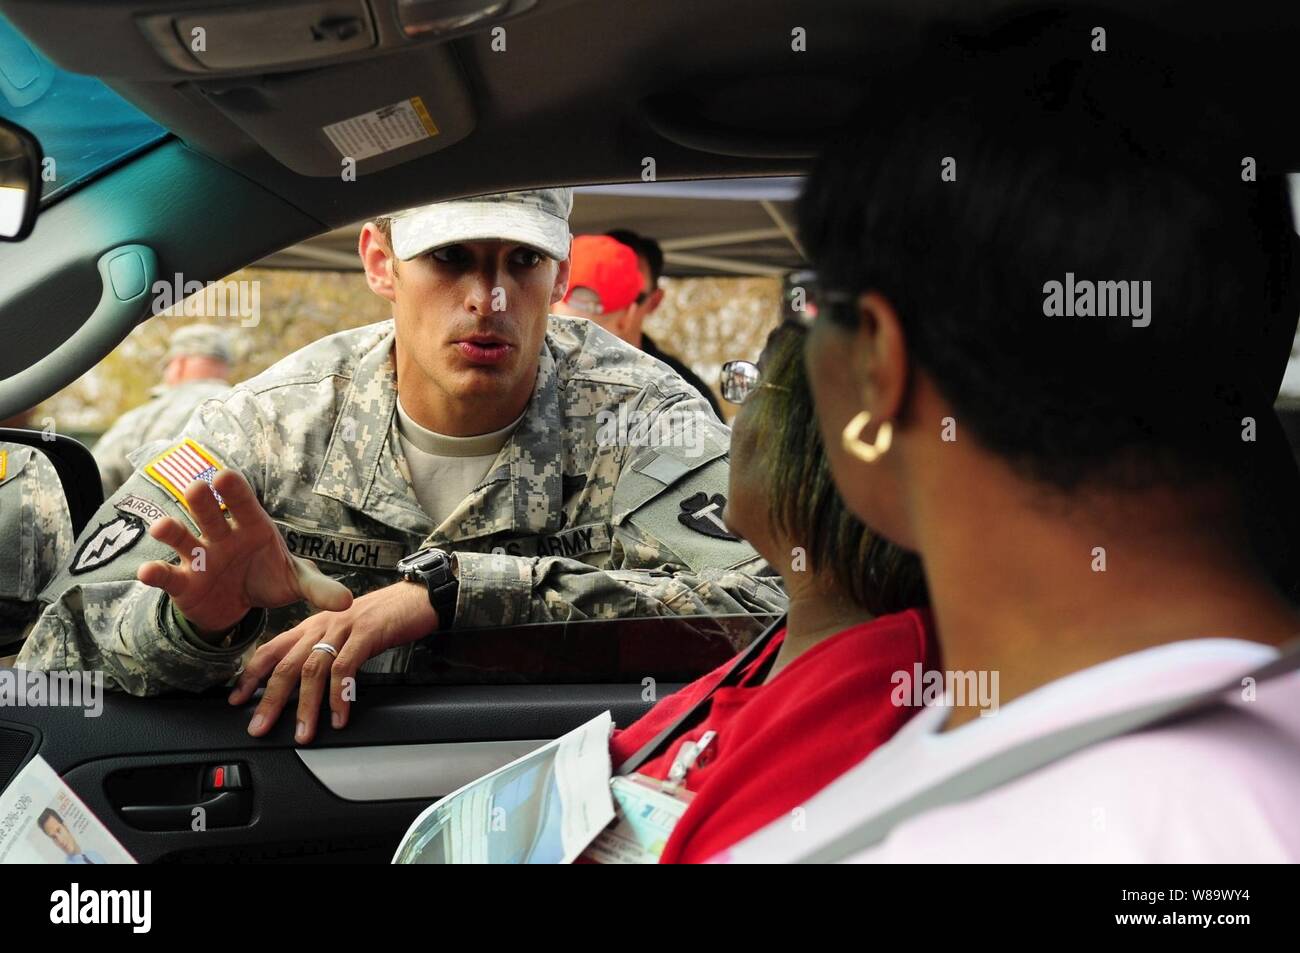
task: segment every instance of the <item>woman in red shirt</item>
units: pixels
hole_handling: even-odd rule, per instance
[[[804,332],[788,323],[772,333],[758,367],[737,362],[724,369],[724,397],[744,404],[733,423],[729,496],[723,518],[783,576],[789,595],[787,626],[756,648],[665,699],[611,740],[611,757],[616,772],[639,752],[635,774],[663,781],[674,775],[676,797],[690,800],[663,848],[660,863],[702,861],[785,814],[793,825],[817,823],[803,813],[801,803],[893,735],[915,710],[891,702],[896,673],[934,664],[924,580],[917,559],[871,533],[846,510],[834,489],[818,432],[802,358]],[[709,702],[649,752],[642,749],[707,696]]]

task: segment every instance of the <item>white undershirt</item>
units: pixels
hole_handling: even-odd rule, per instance
[[[486,476],[493,462],[522,418],[523,414],[502,429],[489,433],[466,437],[449,436],[429,430],[416,422],[404,409],[399,398],[397,405],[399,440],[409,468],[412,486],[422,509],[430,516],[435,526],[440,525]]]

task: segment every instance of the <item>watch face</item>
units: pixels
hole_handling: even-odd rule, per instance
[[[428,571],[447,559],[446,554],[440,550],[428,550],[415,553],[399,561],[397,568],[400,572],[407,573]]]

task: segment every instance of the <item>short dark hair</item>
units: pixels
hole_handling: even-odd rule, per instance
[[[61,826],[66,826],[62,818],[57,812],[50,808],[45,808],[38,817],[38,827],[44,832],[46,822],[52,818],[58,821]]]
[[[774,386],[762,389],[749,399],[759,401],[752,424],[762,436],[769,520],[793,543],[806,549],[809,570],[831,572],[840,589],[875,616],[928,605],[928,595],[919,559],[870,530],[848,510],[835,487],[820,436],[803,357],[804,334],[789,324],[779,326],[770,336],[762,357],[762,382]]]
[[[653,290],[662,276],[664,260],[662,248],[656,240],[639,234],[629,229],[615,229],[605,232],[606,235],[633,249],[640,259],[644,260],[650,273],[651,288],[646,290]]]
[[[932,378],[967,434],[1030,476],[1067,491],[1083,485],[1137,487],[1223,476],[1241,445],[1242,414],[1272,411],[1259,374],[1261,328],[1280,315],[1294,326],[1293,227],[1284,177],[1260,167],[1257,181],[1242,181],[1242,149],[1210,99],[1168,91],[1164,70],[1111,52],[1089,54],[1089,28],[1067,21],[1044,29],[1040,38],[967,59],[965,77],[949,58],[924,64],[891,80],[888,102],[872,102],[823,153],[799,202],[800,235],[825,287],[853,294],[876,290],[894,306],[904,331],[909,357]],[[1119,318],[1046,317],[1045,283],[1067,274],[1098,281],[1149,280],[1154,316],[1146,328]],[[940,177],[948,158],[955,162],[955,181]],[[857,322],[852,310],[840,309],[838,320]]]

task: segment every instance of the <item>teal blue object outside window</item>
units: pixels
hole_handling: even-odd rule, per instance
[[[120,162],[124,158],[166,136],[167,132],[97,79],[68,72],[52,64],[26,41],[4,18],[0,16],[0,115],[28,129],[39,139],[48,162],[42,190],[44,201]]]

